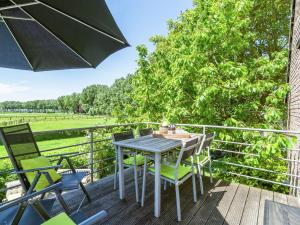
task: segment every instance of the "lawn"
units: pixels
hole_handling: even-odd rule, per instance
[[[21,118],[23,123],[28,121],[33,131],[59,130],[60,129],[76,128],[87,127],[99,125],[112,124],[116,121],[114,118],[102,116],[88,116],[84,115],[62,114],[56,114],[33,113],[35,114],[27,113],[0,113],[0,122],[6,121],[17,120]],[[45,150],[59,147],[72,145],[88,141],[84,133],[79,133],[74,135],[60,134],[56,135],[52,140],[46,140],[38,141],[38,145],[41,150]],[[51,154],[56,154],[64,152],[77,151],[79,147],[74,147],[72,148],[64,149],[55,151],[51,151]],[[0,157],[6,156],[6,152],[0,141]]]
[[[76,128],[94,126],[99,125],[112,124],[116,121],[115,120],[114,118],[104,117],[102,118],[93,118],[89,119],[83,118],[70,119],[66,120],[55,120],[48,121],[46,120],[44,121],[30,122],[33,132],[34,131],[56,130],[61,129]]]

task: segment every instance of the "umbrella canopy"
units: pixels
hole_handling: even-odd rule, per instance
[[[104,0],[0,0],[0,66],[9,68],[39,71],[76,68],[84,68],[95,67],[111,54],[129,45],[125,38],[122,34],[112,16]]]

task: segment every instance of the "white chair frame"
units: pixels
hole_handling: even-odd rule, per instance
[[[141,168],[141,170],[143,166],[137,166],[136,159],[137,152],[136,151],[132,151],[128,150],[129,151],[124,151],[124,155],[128,155],[129,156],[134,157],[134,164],[133,166],[125,164],[124,163],[123,167],[129,168],[133,167],[134,172],[135,194],[136,192],[136,202],[138,202],[140,201],[139,196],[138,177],[138,168]],[[118,169],[118,158],[119,160],[118,153],[118,146],[115,146],[115,154],[116,160],[115,158],[116,163],[115,164],[114,181],[114,190],[117,190]],[[112,137],[113,141],[116,141],[113,133]],[[124,140],[126,140],[125,138]]]
[[[182,184],[191,177],[192,177],[193,194],[193,200],[196,204],[197,200],[196,185],[195,178],[193,157],[200,144],[199,141],[199,137],[190,140],[184,143],[183,144],[181,148],[180,152],[177,158],[176,163],[174,166],[167,162],[162,162],[162,164],[166,165],[173,168],[174,172],[175,180],[173,180],[163,176],[161,176],[161,179],[175,185],[176,200],[177,214],[178,221],[181,221],[181,210],[180,199],[179,186]],[[181,179],[179,181],[178,176],[178,168],[183,159],[184,154],[189,151],[193,151],[190,156],[191,160],[191,169],[190,173],[189,173]],[[142,208],[144,205],[146,186],[146,179],[147,169],[148,159],[153,159],[150,157],[145,157],[144,161],[143,178],[142,195],[141,204]],[[196,143],[189,146],[187,146],[187,144],[196,139],[197,139]],[[148,173],[154,175],[154,173],[150,172]]]
[[[201,143],[195,155],[196,155],[197,163],[196,162],[197,170],[197,174],[199,179],[200,187],[200,192],[202,196],[204,192],[202,175],[201,174],[201,169],[204,177],[204,170],[202,170],[202,167],[206,166],[206,164],[209,164],[210,182],[211,183],[213,183],[212,172],[212,162],[210,152],[210,146],[212,143],[214,139],[215,135],[215,133],[213,133],[209,134],[203,135],[204,138],[203,138]],[[207,157],[204,161],[200,161],[200,157],[201,153],[206,149],[207,149]]]

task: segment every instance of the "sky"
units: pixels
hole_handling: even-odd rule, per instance
[[[168,19],[176,19],[180,13],[193,6],[193,0],[122,0],[105,0],[109,8],[122,32],[131,46],[117,52],[109,57],[104,61],[95,69],[85,69],[69,70],[46,72],[35,72],[0,68],[0,101],[23,101],[41,99],[54,99],[62,95],[66,95],[75,92],[79,92],[88,85],[95,84],[103,84],[110,85],[117,79],[135,71],[137,66],[136,61],[137,57],[136,46],[144,43],[151,51],[155,49],[149,40],[152,35],[168,35],[167,24]]]

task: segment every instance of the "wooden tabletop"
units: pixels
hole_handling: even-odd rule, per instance
[[[140,150],[143,151],[156,153],[154,152],[166,152],[171,150],[182,145],[182,141],[181,140],[177,140],[164,138],[155,138],[150,135],[148,136],[140,137],[132,139],[122,140],[124,141],[118,141],[112,142],[113,144],[118,146],[123,147]]]

